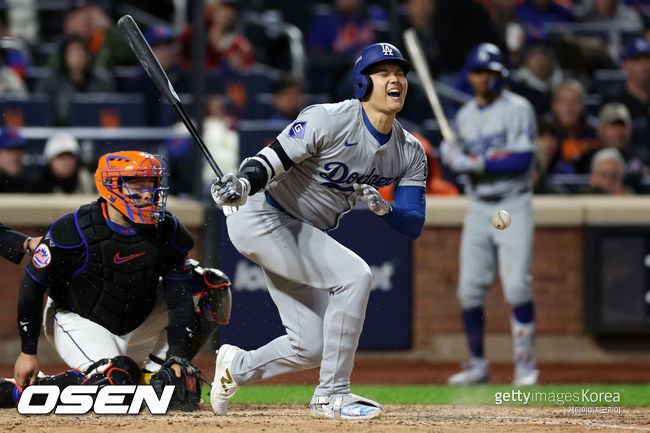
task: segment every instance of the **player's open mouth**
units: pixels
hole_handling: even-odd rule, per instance
[[[387,93],[390,98],[399,100],[401,95],[401,94],[400,90],[396,89],[392,89],[391,91],[390,89]]]

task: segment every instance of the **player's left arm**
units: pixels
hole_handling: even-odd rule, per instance
[[[193,247],[193,237],[186,227],[173,216],[175,234],[172,240],[163,277],[163,282],[168,309],[169,321],[167,332],[169,348],[167,354],[168,358],[173,356],[186,358],[189,338],[189,330],[193,309],[193,303],[191,293],[191,266],[188,260],[188,253]]]
[[[532,106],[526,103],[511,112],[509,117],[506,147],[504,151],[490,153],[486,155],[485,164],[485,172],[490,173],[524,173],[529,170],[533,162],[534,153],[536,146],[536,135],[537,131],[535,116]]]
[[[423,148],[414,137],[408,134],[409,139],[413,141],[413,155],[405,172],[401,177],[395,189],[395,204],[391,205],[382,198],[374,187],[367,185],[354,185],[356,192],[374,213],[380,216],[393,230],[415,240],[421,233],[425,219],[426,201],[425,197],[426,193],[427,163],[426,155]]]

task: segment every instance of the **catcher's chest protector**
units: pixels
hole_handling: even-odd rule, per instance
[[[103,326],[113,334],[122,335],[132,331],[140,325],[152,311],[155,302],[158,283],[173,235],[173,228],[161,222],[159,230],[153,229],[145,230],[139,234],[128,236],[117,233],[107,226],[99,202],[81,207],[76,214],[76,219],[84,245],[76,249],[74,272],[65,288],[65,301],[61,303],[79,314]],[[56,293],[50,293],[54,300],[58,302]]]

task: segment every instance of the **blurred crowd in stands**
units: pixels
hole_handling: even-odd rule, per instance
[[[650,192],[650,0],[300,0],[205,0],[205,88],[202,130],[206,143],[225,171],[236,170],[241,160],[266,144],[308,104],[353,98],[351,71],[354,60],[366,45],[380,41],[391,41],[407,56],[401,33],[410,26],[415,29],[439,88],[445,110],[450,118],[469,96],[463,63],[468,52],[480,42],[494,42],[508,54],[508,88],[530,100],[538,115],[538,152],[534,177],[537,193],[641,194]],[[166,155],[172,167],[171,189],[175,194],[191,193],[192,142],[176,124],[169,139],[153,139],[147,142],[94,140],[89,153],[66,129],[77,127],[172,127],[178,119],[136,60],[115,24],[122,14],[132,12],[183,102],[193,107],[192,54],[193,26],[189,1],[82,1],[58,2],[63,8],[38,9],[44,2],[28,0],[6,3],[0,14],[0,106],[4,126],[0,134],[0,192],[90,192],[92,187],[86,167],[93,170],[93,156],[114,150],[111,146],[145,147]],[[463,188],[435,158],[441,135],[415,73],[410,73],[406,109],[397,117],[411,130],[420,135],[435,168],[429,194],[457,194]],[[62,127],[55,134],[24,140],[20,127]],[[206,168],[203,175],[208,182],[212,173]],[[39,167],[25,169],[25,163]]]

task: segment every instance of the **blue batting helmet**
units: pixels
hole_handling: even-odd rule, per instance
[[[472,49],[467,58],[464,69],[468,71],[479,69],[494,71],[500,73],[499,77],[491,83],[491,89],[494,91],[500,91],[504,84],[509,72],[505,65],[503,56],[500,49],[496,45],[489,43],[481,43]]]
[[[368,69],[378,63],[386,61],[398,64],[406,74],[410,71],[411,67],[410,63],[403,57],[401,53],[394,45],[387,43],[376,43],[365,48],[355,62],[353,70],[353,77],[355,98],[360,99],[364,97],[369,85],[369,79],[367,75]]]

